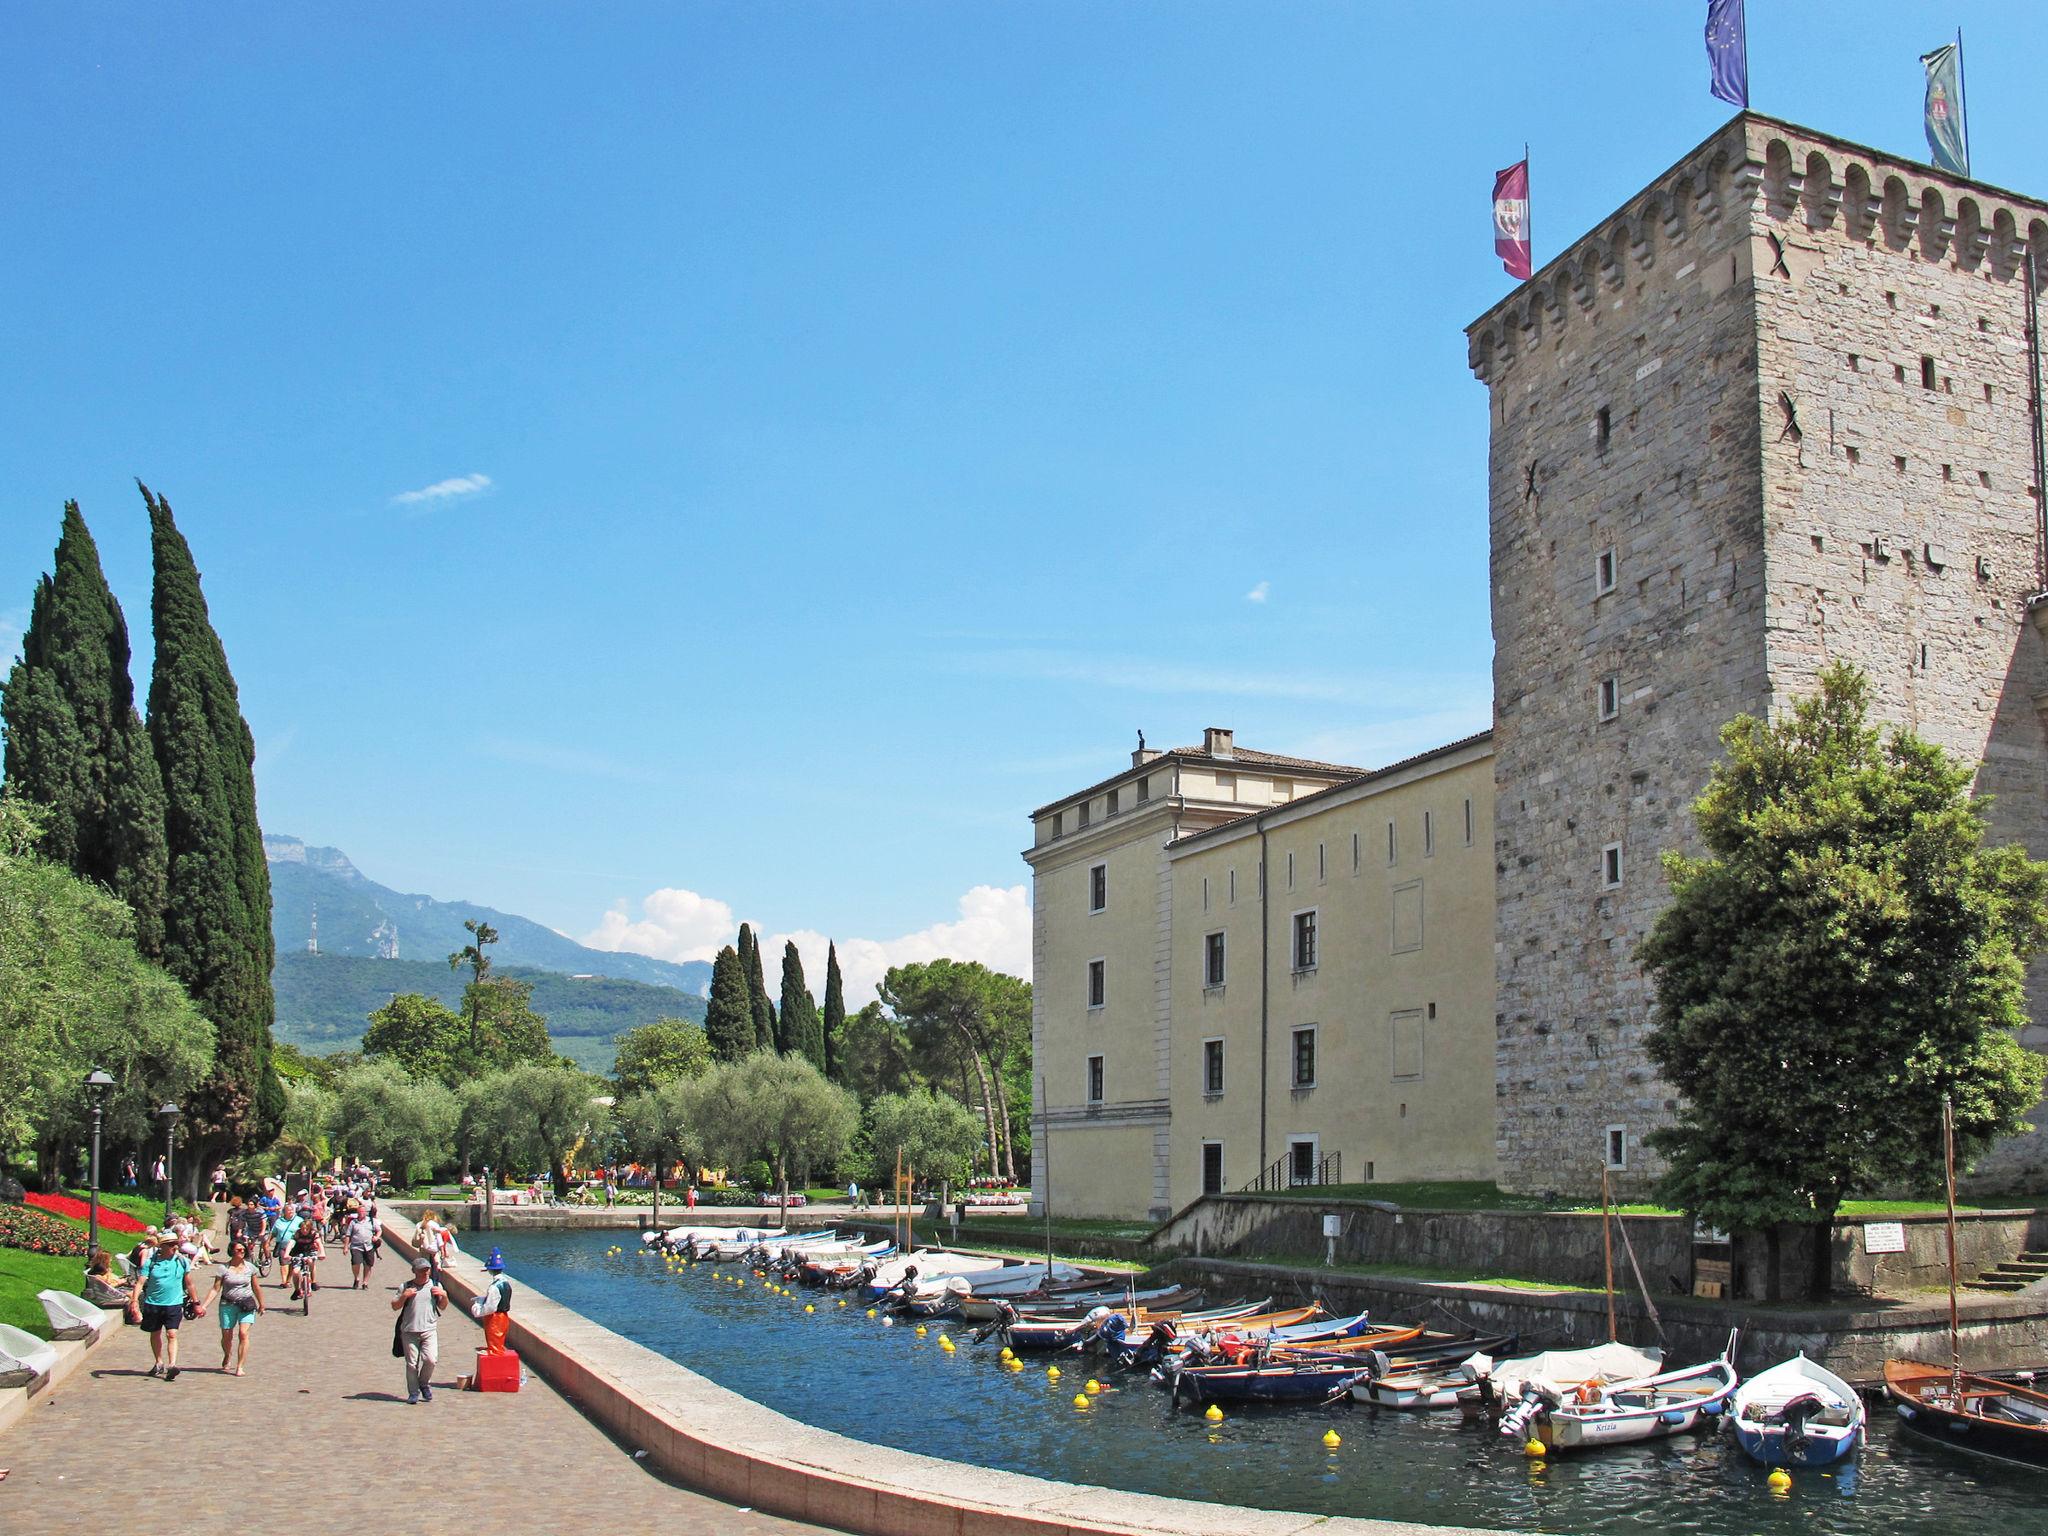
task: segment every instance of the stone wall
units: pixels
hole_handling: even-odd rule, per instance
[[[1621,1189],[1644,1188],[1658,1169],[1639,1141],[1676,1107],[1640,1049],[1652,997],[1631,950],[1669,899],[1659,855],[1697,849],[1688,807],[1720,754],[1717,729],[1733,714],[1781,708],[1838,656],[1868,669],[1880,718],[1913,726],[1980,767],[1979,789],[1996,794],[1994,833],[2048,855],[2048,741],[2034,700],[2048,697],[2048,652],[2026,622],[2028,596],[2039,587],[2021,330],[2025,247],[2048,257],[2048,209],[1753,115],[1739,116],[1471,328],[1472,367],[1489,388],[1496,722],[1498,1180],[1508,1189],[1585,1192],[1597,1186],[1609,1127],[1625,1127]],[[1979,1187],[2036,1188],[2048,1171],[2048,1144],[2037,1136],[1997,1150]],[[1605,848],[1622,853],[1620,882],[1606,880]],[[1603,719],[1602,679],[1613,679],[1612,717]]]

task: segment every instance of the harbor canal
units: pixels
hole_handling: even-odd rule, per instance
[[[1454,1414],[1398,1415],[1348,1403],[1324,1409],[1240,1410],[1217,1425],[1178,1411],[1142,1377],[1101,1375],[1105,1390],[1084,1410],[1072,1404],[1093,1369],[1084,1358],[1028,1356],[1022,1372],[1000,1369],[993,1344],[973,1346],[959,1324],[937,1325],[921,1340],[911,1325],[886,1326],[834,1291],[774,1295],[747,1269],[743,1286],[711,1279],[735,1267],[711,1262],[671,1271],[630,1233],[565,1230],[493,1233],[513,1275],[605,1326],[789,1417],[860,1440],[1035,1476],[1252,1507],[1544,1532],[1694,1532],[1709,1536],[1799,1532],[1804,1536],[1941,1536],[1972,1529],[2038,1529],[2048,1513],[2048,1474],[1972,1458],[1906,1437],[1881,1405],[1872,1407],[1870,1436],[1857,1461],[1837,1472],[1800,1472],[1788,1493],[1775,1493],[1723,1432],[1532,1463],[1490,1430]],[[955,1353],[939,1347],[940,1332],[954,1336]],[[1329,1449],[1322,1437],[1334,1428],[1342,1444]],[[1045,1368],[1056,1359],[1063,1376],[1051,1382]]]

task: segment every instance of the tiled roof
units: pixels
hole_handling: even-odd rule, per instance
[[[1309,773],[1353,779],[1366,771],[1357,767],[1238,748],[1228,757],[1213,755],[1198,745],[1165,750],[1146,764],[1127,767],[1085,788],[1064,794],[1030,812],[1029,817],[1034,819],[1068,803],[1090,797],[1128,778],[1140,775],[1164,762],[1171,761],[1200,766],[1211,766],[1227,770],[1236,767]]]

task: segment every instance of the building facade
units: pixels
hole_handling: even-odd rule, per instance
[[[2024,288],[2030,251],[2048,263],[2048,207],[1753,114],[1739,115],[1469,329],[1472,368],[1489,389],[1498,918],[1496,956],[1498,1168],[1507,1188],[1585,1190],[1609,1167],[1623,1186],[1643,1186],[1658,1170],[1640,1140],[1676,1107],[1641,1050],[1652,995],[1632,951],[1669,898],[1659,856],[1696,848],[1688,807],[1720,754],[1718,727],[1735,714],[1779,712],[1838,657],[1867,670],[1879,718],[1912,728],[1978,767],[1995,837],[2048,855],[2048,652],[2027,618],[2041,575]],[[2048,1164],[2039,1134],[2003,1145],[1979,1171],[1990,1181],[2036,1179]]]

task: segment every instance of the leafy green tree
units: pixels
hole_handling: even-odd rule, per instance
[[[859,1123],[858,1106],[847,1091],[827,1081],[803,1056],[757,1052],[741,1060],[716,1066],[710,1074],[687,1085],[688,1106],[695,1119],[707,1157],[734,1168],[758,1159],[768,1162],[786,1205],[791,1167],[805,1171],[830,1165],[843,1154]]]
[[[739,934],[740,954],[745,965],[749,992],[754,1017],[756,1050],[777,1050],[777,1024],[774,1005],[766,987],[758,939],[747,924],[742,923]]]
[[[410,1074],[431,1077],[451,1085],[466,1075],[460,1068],[469,1041],[465,1020],[437,999],[416,993],[398,994],[369,1015],[361,1049],[366,1058],[389,1057]]]
[[[567,1191],[566,1159],[580,1141],[601,1138],[607,1130],[604,1106],[596,1101],[604,1082],[564,1064],[526,1063],[480,1077],[463,1095],[459,1121],[467,1121],[473,1149],[495,1163],[500,1172],[537,1165],[547,1167],[557,1196]]]
[[[272,1065],[273,961],[269,881],[256,810],[253,737],[243,717],[224,649],[210,622],[196,566],[166,500],[141,487],[150,517],[155,568],[152,600],[155,658],[149,697],[149,731],[166,796],[168,865],[162,962],[216,1026],[214,1071],[186,1106],[192,1151],[183,1164],[193,1174],[245,1146],[264,1146],[276,1135],[284,1114],[283,1092]]]
[[[66,503],[51,575],[38,582],[20,654],[0,692],[0,719],[5,725],[5,779],[9,793],[45,808],[40,852],[126,901],[134,914],[134,943],[145,957],[156,958],[162,950],[167,864],[163,784],[146,728],[135,707],[126,619],[105,580],[97,549],[75,501]]]
[[[786,941],[782,963],[781,1000],[778,1018],[779,1049],[801,1054],[823,1073],[826,1067],[823,1029],[814,1000],[806,985],[800,954],[794,941]]]
[[[663,1018],[620,1034],[615,1041],[614,1079],[618,1096],[623,1099],[676,1079],[702,1076],[712,1065],[712,1049],[705,1029],[690,1020]]]
[[[872,1151],[871,1179],[878,1188],[893,1179],[900,1149],[902,1165],[920,1178],[957,1186],[967,1175],[982,1144],[982,1131],[973,1114],[954,1097],[921,1087],[908,1093],[883,1095],[869,1106],[866,1117]]]
[[[836,943],[828,943],[828,961],[825,998],[820,1022],[822,1035],[823,1055],[822,1066],[827,1078],[840,1082],[839,1054],[846,1021],[843,977],[836,953]]]
[[[963,1081],[961,1101],[981,1106],[992,1171],[1003,1179],[1016,1180],[1008,1083],[1019,1055],[1028,1073],[1030,984],[975,963],[940,959],[890,969],[881,986],[881,999],[901,1021],[929,1076],[940,1078],[948,1066],[956,1066]]]
[[[632,1158],[650,1168],[653,1180],[654,1212],[658,1224],[662,1183],[677,1162],[697,1162],[702,1158],[701,1139],[696,1121],[695,1075],[673,1077],[621,1099],[614,1111],[614,1127]]]
[[[890,1093],[903,1093],[922,1084],[907,1034],[901,1023],[886,1012],[878,1000],[865,1005],[844,1023],[838,1057],[839,1081],[864,1104]]]
[[[755,1049],[755,1031],[753,1009],[744,962],[734,946],[724,946],[714,959],[712,979],[706,1006],[705,1031],[712,1052],[719,1061],[735,1061]]]
[[[470,1028],[468,1055],[473,1061],[482,1057],[480,1011],[476,1003],[485,995],[480,990],[488,979],[492,964],[487,950],[500,939],[498,932],[486,922],[479,920],[465,920],[463,926],[472,936],[471,942],[447,957],[450,971],[457,971],[466,966],[471,970],[471,981],[465,989],[465,1012]]]
[[[1942,1177],[1941,1100],[1953,1099],[1959,1154],[1966,1159],[2024,1126],[2021,1116],[2042,1097],[2043,1061],[2015,1038],[2025,1021],[2025,963],[2048,939],[2048,870],[2016,846],[1985,848],[1984,802],[1970,797],[1971,770],[1907,730],[1881,734],[1867,722],[1868,685],[1861,671],[1836,663],[1819,677],[1819,690],[1774,723],[1739,716],[1721,732],[1726,755],[1693,807],[1706,856],[1665,856],[1674,898],[1637,951],[1659,989],[1647,1053],[1682,1098],[1677,1121],[1649,1139],[1670,1161],[1661,1194],[1711,1225],[1733,1230],[1808,1223],[1818,1230],[1811,1291],[1825,1293],[1829,1269],[1827,1233],[1844,1198],[1897,1183],[1927,1188]]]
[[[44,810],[9,796],[0,797],[0,1161],[17,1154],[31,1158],[47,1181],[68,1172],[62,1161],[86,1142],[90,1118],[81,1079],[98,1067],[116,1079],[104,1112],[107,1148],[138,1147],[161,1135],[153,1111],[166,1099],[183,1103],[212,1067],[214,1028],[171,977],[142,958],[132,942],[133,914],[126,904],[37,852]]]
[[[338,1079],[326,1125],[333,1147],[347,1156],[382,1160],[395,1182],[404,1183],[426,1176],[447,1158],[458,1117],[458,1102],[446,1086],[430,1076],[408,1074],[393,1058],[366,1060]]]
[[[271,1149],[281,1167],[301,1169],[324,1163],[331,1157],[327,1128],[334,1113],[335,1097],[327,1088],[309,1077],[288,1078],[284,1079],[286,1102],[284,1123]]]
[[[527,980],[493,976],[465,987],[464,1012],[471,1021],[471,1033],[456,1066],[466,1076],[523,1064],[547,1064],[557,1061],[545,1019],[530,1005],[535,983]]]

